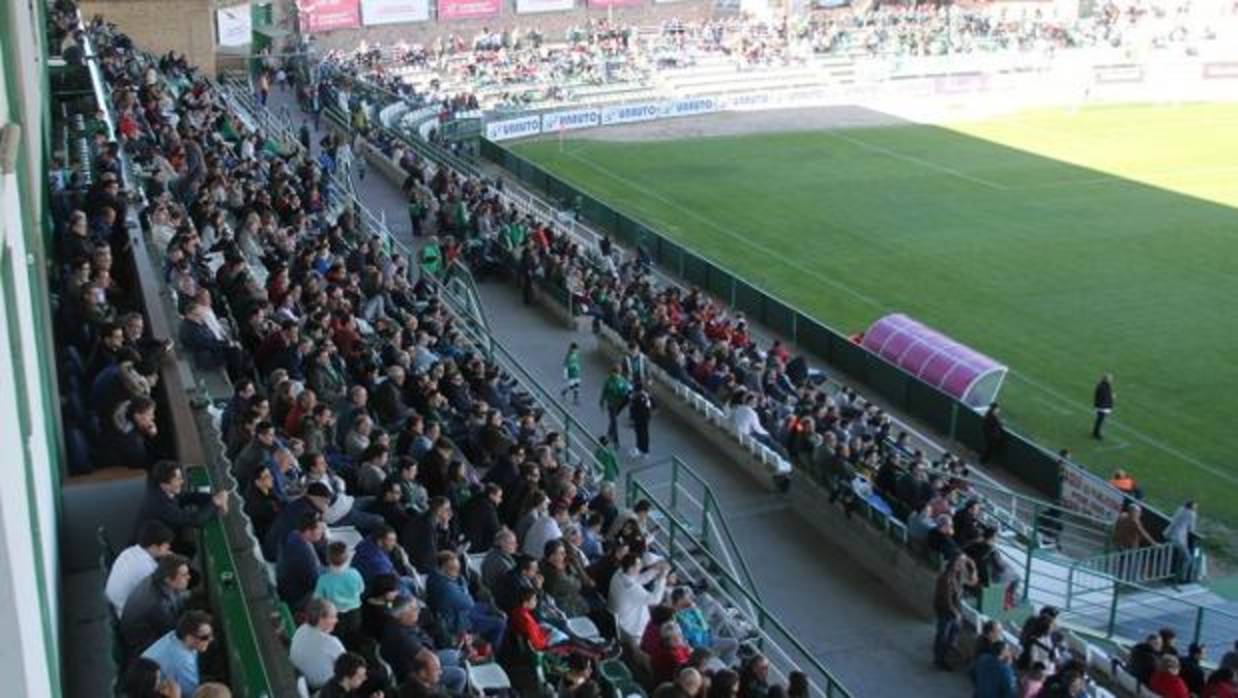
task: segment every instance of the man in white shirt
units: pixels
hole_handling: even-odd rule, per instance
[[[636,642],[640,639],[650,619],[650,606],[661,602],[665,594],[670,566],[664,562],[659,562],[642,571],[641,557],[630,553],[623,560],[621,570],[612,577],[609,588],[608,607],[616,616],[619,628],[626,639]],[[654,583],[651,589],[646,587],[650,582]]]
[[[566,524],[568,520],[567,509],[561,504],[554,504],[549,511],[538,514],[533,520],[525,534],[524,543],[520,551],[524,554],[539,559],[543,557],[546,544],[551,541],[560,539],[562,535],[561,524]]]
[[[742,437],[750,435],[764,437],[769,437],[768,432],[762,426],[758,415],[753,406],[757,400],[753,394],[746,394],[741,403],[735,406],[732,412],[731,419],[738,436]]]
[[[332,603],[324,599],[314,598],[306,606],[306,623],[298,627],[292,639],[290,649],[290,661],[299,672],[304,675],[312,690],[316,690],[323,686],[332,678],[334,661],[346,651],[341,641],[332,634],[338,620],[337,610]]]
[[[159,520],[150,520],[142,523],[137,534],[137,543],[123,550],[113,563],[109,572],[104,592],[118,617],[122,614],[126,602],[135,587],[156,571],[158,559],[170,553],[174,535],[173,531]]]

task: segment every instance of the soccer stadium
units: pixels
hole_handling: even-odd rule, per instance
[[[3,447],[13,456],[0,497],[0,669],[14,698],[885,698],[1232,698],[1238,695],[1238,471],[1230,392],[1238,383],[1231,299],[1238,287],[1238,2],[1219,0],[34,0],[0,4],[0,189]]]

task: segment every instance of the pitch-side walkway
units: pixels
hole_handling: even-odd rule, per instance
[[[885,591],[881,581],[854,567],[847,558],[802,524],[780,497],[752,487],[751,480],[709,439],[665,411],[654,420],[651,438],[653,458],[676,454],[709,480],[761,591],[762,600],[857,697],[901,695],[912,685],[917,696],[965,696],[971,688],[962,673],[943,673],[930,667],[932,624]],[[580,342],[584,357],[584,390],[579,418],[605,432],[605,416],[595,405],[607,365],[588,332],[571,333],[552,323],[536,309],[522,306],[516,288],[500,281],[481,285],[490,324],[497,338],[548,388],[557,385],[561,376],[560,359],[570,341]],[[357,186],[360,198],[377,216],[383,211],[393,234],[410,242],[405,207],[397,186],[373,171]],[[286,95],[272,94],[272,103],[289,106],[298,127],[299,114]],[[625,447],[632,444],[631,430],[621,434]]]

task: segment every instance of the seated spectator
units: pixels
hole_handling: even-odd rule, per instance
[[[420,626],[421,604],[415,597],[406,595],[400,597],[391,608],[389,616],[383,626],[380,649],[383,659],[389,663],[396,677],[407,677],[417,670],[415,658],[424,649],[432,651],[436,654],[442,668],[439,688],[444,689],[452,695],[463,695],[467,681],[467,674],[462,665],[461,653],[454,649],[436,649],[434,641]]]
[[[764,655],[755,654],[744,662],[740,672],[740,688],[739,695],[743,698],[766,698],[770,692],[769,679],[769,661]]]
[[[179,698],[181,694],[181,689],[174,679],[163,675],[160,665],[153,660],[144,657],[140,657],[131,662],[118,683],[118,687],[126,698]]]
[[[952,518],[948,514],[938,517],[936,527],[929,532],[927,540],[928,549],[940,556],[943,561],[950,561],[961,552],[953,536],[954,532]]]
[[[474,632],[486,640],[494,648],[500,648],[507,620],[503,614],[485,604],[475,602],[461,573],[460,559],[453,551],[443,551],[438,554],[438,566],[429,576],[426,583],[426,592],[429,606],[443,631],[452,638],[466,632]]]
[[[503,500],[503,490],[498,484],[486,483],[483,493],[472,497],[460,510],[460,529],[473,551],[482,551],[493,543],[501,525],[497,509]]]
[[[1127,665],[1129,671],[1141,684],[1149,684],[1153,674],[1157,671],[1159,658],[1162,653],[1162,639],[1160,635],[1154,633],[1148,635],[1143,642],[1137,644],[1132,647]]]
[[[689,667],[681,668],[675,675],[674,681],[660,684],[653,693],[653,698],[699,698],[704,685],[704,680],[699,670]]]
[[[725,665],[733,665],[739,648],[739,641],[734,638],[718,637],[713,633],[700,608],[696,605],[693,593],[689,587],[682,586],[674,589],[671,594],[671,604],[675,614],[675,619],[679,624],[687,644],[693,649],[708,649],[719,657]]]
[[[446,694],[443,688],[443,668],[439,657],[433,652],[428,649],[422,649],[413,657],[413,668],[400,692],[400,698],[446,698]]]
[[[288,534],[279,552],[276,570],[278,592],[281,599],[294,610],[301,609],[311,596],[321,571],[321,564],[315,547],[321,542],[325,534],[325,528],[319,515],[313,512],[306,512],[302,516],[295,529]]]
[[[592,581],[582,574],[579,564],[570,564],[567,546],[563,540],[551,540],[545,544],[546,553],[540,565],[540,570],[543,577],[543,592],[553,598],[556,606],[570,617],[585,616],[590,613],[591,607],[582,592],[586,585],[592,586]]]
[[[406,528],[400,532],[400,541],[414,566],[423,574],[428,574],[434,570],[441,543],[450,543],[452,514],[451,505],[445,497],[432,497],[425,513],[414,517]]]
[[[298,627],[293,636],[290,646],[290,660],[294,667],[306,678],[311,690],[317,690],[327,684],[333,676],[335,661],[346,651],[343,644],[333,633],[339,620],[335,606],[329,601],[321,598],[314,598],[305,607],[305,622]]]
[[[350,652],[345,652],[336,659],[331,678],[317,694],[317,698],[380,698],[382,691],[362,692],[367,683],[368,675],[366,660],[360,655]]]
[[[669,681],[678,673],[679,669],[686,665],[691,655],[691,649],[685,642],[678,623],[674,620],[668,620],[658,627],[658,631],[660,639],[656,652],[650,655],[650,659],[654,679],[659,682]]]
[[[411,594],[413,587],[412,577],[415,573],[403,550],[398,544],[395,532],[391,527],[382,526],[358,543],[353,552],[352,565],[361,575],[364,582],[368,585],[381,576],[390,575],[401,581],[401,586]]]
[[[150,470],[155,463],[160,450],[155,440],[158,435],[155,402],[147,397],[134,397],[112,415],[112,423],[102,431],[99,465]]]
[[[1226,652],[1223,656],[1219,664],[1219,668],[1229,668],[1238,674],[1238,640],[1235,640],[1232,649]]]
[[[1192,643],[1188,648],[1188,655],[1181,661],[1180,675],[1193,695],[1199,695],[1203,693],[1206,677],[1206,672],[1202,664],[1204,660],[1205,650],[1204,645],[1197,643]]]
[[[119,631],[130,654],[139,654],[154,641],[175,627],[186,601],[191,575],[187,558],[174,554],[169,554],[160,558],[155,571],[134,588],[127,598],[120,620]]]
[[[608,607],[616,617],[618,627],[630,642],[640,638],[649,620],[649,606],[660,602],[664,596],[670,568],[667,564],[660,562],[647,568],[643,568],[640,556],[630,553],[623,559],[620,569],[613,576],[608,586]]]
[[[217,513],[227,513],[228,493],[224,490],[211,495],[195,492],[184,493],[184,469],[175,461],[161,461],[155,467],[149,480],[138,514],[137,521],[142,522],[154,520],[160,521],[173,530],[175,537],[173,549],[191,558],[197,549],[188,537],[192,529],[199,528],[214,518]]]
[[[275,482],[273,472],[267,468],[261,468],[256,474],[245,491],[244,504],[244,511],[249,518],[253,528],[255,537],[261,541],[275,520],[283,504],[275,492],[274,486]]]
[[[989,653],[978,658],[975,668],[975,698],[1016,698],[1018,694],[1016,675],[1012,665],[1012,652],[1010,646],[1002,640],[993,645]]]
[[[138,530],[137,543],[123,550],[112,564],[105,586],[105,593],[117,618],[122,616],[126,600],[138,585],[156,571],[159,559],[169,554],[174,536],[172,530],[159,521],[147,521],[142,523]]]
[[[1180,676],[1180,659],[1175,655],[1167,654],[1160,659],[1159,667],[1153,674],[1148,683],[1149,690],[1161,698],[1190,698],[1190,692],[1185,682]]]
[[[350,566],[351,555],[344,541],[333,541],[327,545],[327,568],[318,576],[313,593],[314,597],[330,601],[335,608],[339,617],[337,633],[341,638],[354,639],[359,632],[361,623],[360,613],[364,581],[359,571]]]
[[[308,514],[315,514],[320,517],[327,508],[331,495],[330,489],[321,483],[311,483],[306,487],[304,495],[290,502],[281,508],[262,540],[262,551],[265,559],[272,562],[277,561],[279,552],[289,535],[304,518]]]
[[[199,684],[198,656],[207,649],[213,639],[212,620],[209,614],[201,611],[192,610],[184,613],[175,624],[175,628],[162,635],[142,653],[142,657],[156,662],[164,676],[175,681],[179,687],[182,696],[193,696]]]
[[[1226,666],[1222,666],[1210,674],[1200,698],[1238,698],[1238,683],[1236,683],[1236,674],[1234,669]]]
[[[494,537],[493,545],[486,554],[481,564],[481,577],[483,585],[492,591],[496,590],[502,577],[516,566],[515,556],[517,544],[516,536],[510,529],[501,528]]]

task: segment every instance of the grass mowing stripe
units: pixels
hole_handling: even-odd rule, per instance
[[[1188,496],[1202,500],[1207,523],[1219,516],[1238,526],[1238,503],[1231,495],[1238,441],[1230,392],[1238,382],[1238,366],[1231,358],[1235,325],[1226,312],[1238,290],[1233,234],[1238,228],[1238,179],[1231,174],[1238,157],[1238,130],[1199,128],[1198,123],[1236,120],[1238,106],[1199,105],[1173,109],[1130,108],[1036,113],[1029,129],[1000,119],[945,128],[917,126],[814,132],[625,143],[587,141],[578,154],[554,153],[556,143],[524,143],[516,149],[633,217],[653,223],[669,237],[844,332],[859,330],[887,308],[909,313],[1004,361],[1016,371],[1001,397],[1011,423],[1050,448],[1067,447],[1101,475],[1118,466],[1132,468],[1158,504],[1169,509]],[[1114,438],[1100,444],[1090,440],[1090,389],[1102,369],[1118,374],[1119,410],[1109,427]],[[1006,187],[979,186],[956,172]],[[1113,451],[1117,439],[1130,447]]]

